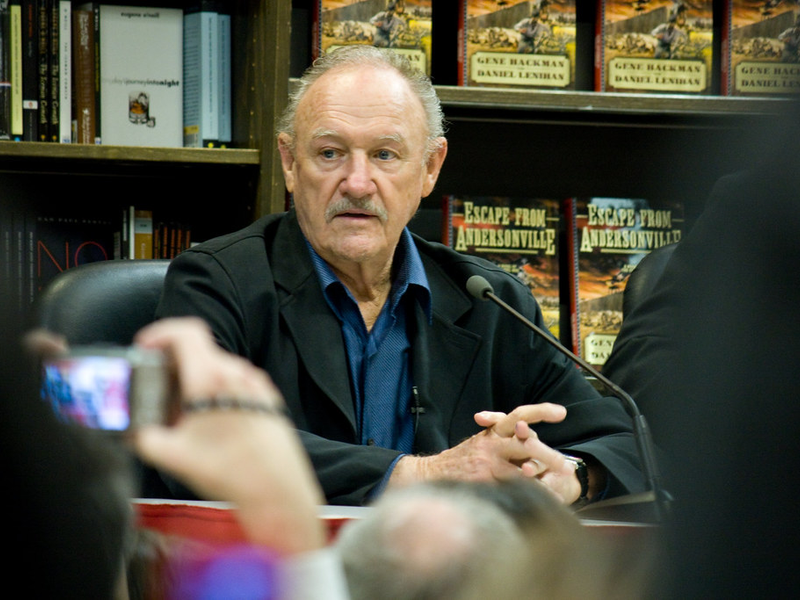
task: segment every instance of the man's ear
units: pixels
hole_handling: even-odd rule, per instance
[[[287,133],[280,133],[278,137],[278,148],[281,156],[282,170],[284,175],[285,185],[289,193],[293,192],[294,182],[294,173],[293,169],[295,161],[293,150],[293,140]]]
[[[446,138],[442,137],[435,140],[435,145],[428,158],[426,164],[426,171],[424,178],[422,192],[422,198],[427,197],[433,190],[437,180],[447,153],[448,147]]]

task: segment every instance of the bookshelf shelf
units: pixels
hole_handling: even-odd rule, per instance
[[[258,165],[260,161],[260,151],[256,149],[223,149],[131,147],[121,146],[62,144],[31,142],[0,142],[0,156],[4,159],[30,159],[29,167],[34,168],[37,160],[47,160],[56,161],[60,160],[102,162],[119,162],[142,165],[149,163],[169,163],[187,165],[211,165],[240,166]]]
[[[779,99],[757,99],[737,97],[640,94],[529,90],[448,86],[436,86],[439,97],[445,107],[500,110],[539,110],[557,113],[591,113],[617,115],[680,115],[696,117],[708,116],[725,117],[772,115],[779,111],[786,101]]]

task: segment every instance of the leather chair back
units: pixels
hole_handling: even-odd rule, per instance
[[[102,343],[121,345],[129,345],[137,331],[145,325],[153,321],[155,312],[160,296],[166,271],[170,261],[166,259],[147,260],[114,260],[89,263],[64,271],[54,278],[40,296],[37,302],[37,325],[64,336],[70,345]]]

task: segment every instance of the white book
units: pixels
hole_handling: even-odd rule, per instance
[[[101,120],[102,144],[109,145],[172,147],[183,147],[183,13],[182,9],[105,5],[101,5],[100,14],[101,46]]]
[[[72,96],[72,74],[71,51],[72,44],[71,39],[72,26],[71,21],[71,0],[59,0],[59,112],[59,143],[72,143],[72,116],[71,112]]]

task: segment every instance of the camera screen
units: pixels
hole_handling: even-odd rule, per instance
[[[51,404],[58,416],[67,421],[91,428],[115,431],[125,431],[130,424],[129,395],[131,372],[131,366],[127,358],[111,356],[88,356],[55,359],[45,363],[42,390],[42,397]]]

